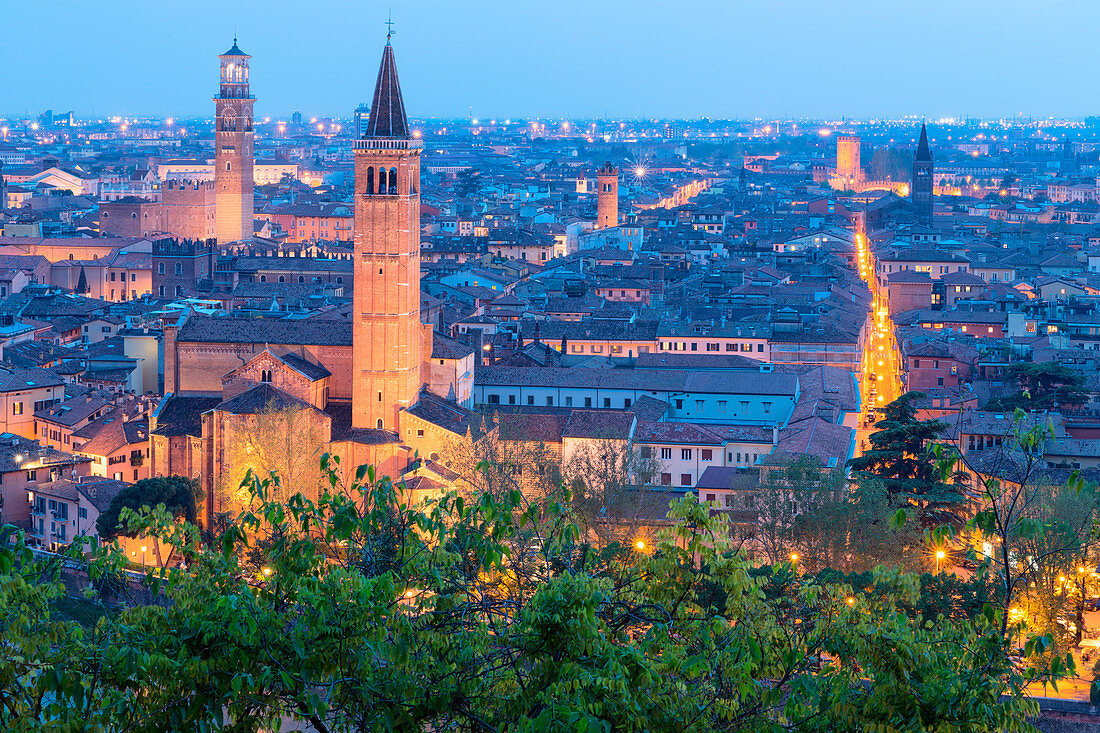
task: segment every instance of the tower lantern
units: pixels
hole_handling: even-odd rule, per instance
[[[216,110],[215,127],[215,230],[217,239],[221,244],[251,238],[253,234],[254,204],[253,181],[253,106],[256,99],[250,94],[249,75],[249,55],[240,50],[234,37],[233,47],[220,56],[220,92],[214,99]]]

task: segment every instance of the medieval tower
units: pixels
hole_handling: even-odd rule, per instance
[[[400,412],[416,403],[421,386],[420,257],[420,141],[411,134],[402,98],[392,46],[387,36],[366,128],[354,144],[355,162],[353,362],[353,428],[397,431]]]
[[[926,126],[922,123],[917,151],[914,158],[910,194],[911,202],[915,210],[917,222],[922,226],[931,227],[933,219],[933,161],[927,138]]]
[[[253,107],[255,100],[249,89],[249,56],[240,50],[235,39],[232,48],[220,56],[220,94],[214,98],[216,107],[215,130],[215,196],[216,238],[220,244],[251,238],[253,234],[254,202],[253,195]]]
[[[836,168],[837,175],[844,178],[848,183],[858,183],[862,181],[862,173],[860,156],[861,138],[855,135],[839,135],[837,139]]]
[[[596,229],[602,229],[619,226],[618,214],[618,194],[619,170],[607,161],[603,166],[597,169],[597,214]]]

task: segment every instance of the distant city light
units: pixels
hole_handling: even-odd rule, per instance
[[[473,125],[477,125],[480,123],[479,122],[478,118],[474,118],[471,120],[471,124]]]
[[[827,136],[831,135],[832,131],[829,129],[825,128],[818,130],[818,134],[823,137],[827,137]]]
[[[637,166],[634,170],[635,177],[641,178],[646,175],[646,168],[643,166]]]

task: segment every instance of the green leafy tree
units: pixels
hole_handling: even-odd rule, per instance
[[[877,424],[878,430],[870,435],[871,449],[849,461],[849,466],[864,479],[874,478],[882,482],[892,505],[912,507],[921,525],[927,528],[960,521],[959,513],[968,500],[963,476],[951,476],[954,451],[941,442],[945,425],[935,420],[918,420],[913,402],[925,395],[911,390],[884,407],[883,417]]]
[[[138,537],[141,531],[135,526],[131,526],[127,520],[132,513],[162,505],[174,517],[197,525],[199,508],[204,496],[198,481],[180,476],[168,476],[142,479],[126,487],[115,496],[106,510],[98,517],[96,526],[99,537],[105,541],[119,536]],[[165,564],[160,552],[160,543],[155,541],[154,546],[159,566]]]
[[[1038,601],[1033,616],[1046,631],[1056,634],[1055,625],[1061,610],[1053,599],[1059,576],[1074,577],[1076,568],[1095,552],[1096,541],[1097,499],[1094,488],[1087,486],[1076,471],[1063,483],[1050,482],[1046,477],[1043,447],[1054,432],[1049,424],[1032,425],[1023,410],[1017,410],[1000,452],[978,465],[969,453],[959,458],[972,474],[979,509],[967,523],[985,549],[981,571],[989,573],[998,585],[998,598],[1003,611],[1002,628],[1007,634],[1010,616],[1025,613],[1019,606],[1023,599]],[[1083,620],[1079,615],[1078,629],[1082,628]]]
[[[692,497],[671,504],[668,527],[645,554],[624,547],[586,553],[565,504],[526,505],[517,490],[502,496],[445,496],[432,505],[407,506],[391,481],[362,466],[347,484],[326,464],[329,489],[315,499],[286,494],[268,478],[248,481],[256,499],[228,525],[218,544],[204,546],[198,529],[158,506],[128,517],[134,529],[182,548],[188,566],[153,571],[146,582],[171,603],[132,607],[101,620],[91,634],[77,634],[71,625],[52,629],[47,595],[61,590],[32,563],[21,544],[0,543],[0,608],[5,648],[20,651],[0,658],[0,729],[154,732],[177,730],[252,732],[277,729],[287,721],[319,731],[700,731],[1026,731],[1037,707],[1023,695],[1028,676],[1015,668],[993,607],[953,623],[929,624],[916,609],[921,589],[916,577],[879,569],[872,576],[874,591],[793,574],[788,564],[758,571],[730,547],[728,526]],[[275,528],[258,568],[241,561],[260,527]],[[104,547],[92,572],[110,573],[122,560]],[[5,696],[11,679],[28,692],[17,700]],[[1049,648],[1043,639],[1030,642],[1031,652]]]
[[[1014,382],[1018,389],[1015,393],[990,401],[986,406],[987,410],[1010,412],[1018,408],[1027,411],[1040,411],[1078,405],[1087,401],[1088,396],[1084,389],[1085,376],[1063,365],[1053,362],[1017,362],[1009,365],[1005,370],[1006,381]]]

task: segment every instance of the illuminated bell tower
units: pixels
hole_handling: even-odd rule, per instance
[[[400,412],[416,403],[422,385],[421,374],[422,331],[420,317],[420,166],[421,142],[411,133],[405,111],[389,34],[387,36],[366,128],[355,142],[354,293],[353,302],[353,401],[352,424],[354,428],[396,431]]]
[[[216,107],[215,128],[215,198],[216,238],[220,244],[251,238],[253,234],[254,205],[253,188],[253,107],[255,100],[249,89],[249,56],[239,49],[235,37],[232,48],[220,56],[220,94],[214,98]]]
[[[597,214],[596,229],[602,229],[619,226],[618,214],[618,195],[619,169],[606,162],[603,166],[597,169]]]

